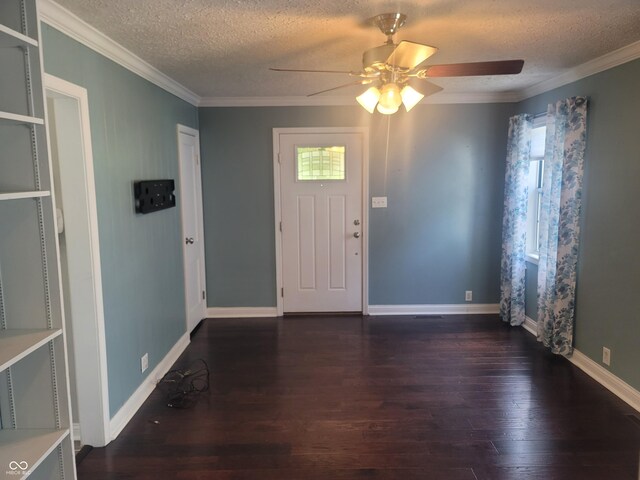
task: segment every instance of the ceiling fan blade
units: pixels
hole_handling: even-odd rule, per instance
[[[413,79],[407,83],[413,88],[426,97],[434,94],[439,92],[443,90],[443,88],[437,85],[423,79]]]
[[[346,84],[345,84],[320,91],[307,95],[307,97],[309,97],[321,94],[327,92],[339,89],[348,87],[361,85],[368,84],[372,82],[372,80],[368,79],[363,79],[365,80],[360,80]]]
[[[427,67],[418,74],[419,77],[446,77],[469,76],[497,75],[516,74],[521,72],[524,64],[524,60],[507,60],[505,61],[498,61],[437,65]]]
[[[348,74],[352,74],[359,75],[359,72],[344,71],[332,70],[324,70],[302,69],[291,69],[273,68],[269,68],[269,70],[283,72],[291,72],[314,73],[331,73]]]
[[[409,41],[401,41],[387,59],[386,63],[395,67],[406,69],[413,69],[432,55],[437,52],[437,48],[422,44]]]

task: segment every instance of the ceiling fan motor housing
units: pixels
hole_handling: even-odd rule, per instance
[[[388,38],[388,43],[392,43],[391,37],[404,25],[407,18],[406,14],[398,13],[386,13],[375,16],[372,20],[376,24],[383,34],[385,34]]]
[[[396,47],[396,45],[392,44],[385,44],[380,46],[370,49],[364,52],[363,57],[363,65],[364,69],[371,68],[378,70],[382,69],[386,63],[390,55],[392,54]]]

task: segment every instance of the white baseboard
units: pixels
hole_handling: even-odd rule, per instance
[[[119,434],[124,428],[156,387],[158,380],[167,372],[190,343],[190,336],[186,332],[176,343],[163,359],[145,379],[139,387],[111,419],[110,426],[111,440],[115,440]]]
[[[527,316],[526,315],[524,324],[522,326],[523,328],[533,335],[537,337],[537,322],[529,317]]]
[[[629,405],[640,412],[640,392],[578,350],[574,348],[572,355],[566,358],[573,364]],[[537,324],[533,319],[526,317],[525,322],[522,326],[531,334],[537,335]]]
[[[419,305],[369,305],[369,315],[436,315],[459,314],[495,314],[499,313],[499,304],[433,304]]]
[[[209,307],[206,312],[207,318],[238,318],[261,317],[277,317],[277,308],[275,307]]]
[[[571,357],[568,357],[568,360],[621,399],[627,403],[640,413],[640,392],[606,369],[578,350],[574,349]]]
[[[427,314],[495,314],[499,313],[499,304],[444,304],[442,305],[433,304],[429,305],[369,305],[368,315],[404,315]],[[261,317],[277,317],[277,307],[209,307],[206,313],[208,318],[238,318]]]
[[[72,438],[74,442],[80,442],[81,444],[81,431],[80,424],[78,423],[73,423],[72,426]]]

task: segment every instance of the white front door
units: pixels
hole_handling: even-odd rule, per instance
[[[187,324],[187,328],[190,333],[205,315],[206,309],[205,278],[202,209],[201,174],[199,157],[199,135],[197,131],[184,126],[178,125],[178,139],[180,170],[180,189],[178,200],[181,206],[182,220],[182,233],[185,279],[185,293]]]
[[[364,137],[361,133],[281,133],[279,137],[282,234],[282,291],[284,312],[362,312],[362,228],[363,216],[362,196]]]

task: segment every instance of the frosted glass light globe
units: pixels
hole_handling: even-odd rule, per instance
[[[402,98],[399,87],[394,83],[386,83],[381,89],[381,94],[379,100],[379,108],[380,106],[385,110],[391,110],[395,109],[396,112],[402,103]],[[378,110],[380,111],[380,107]]]

